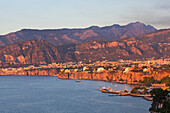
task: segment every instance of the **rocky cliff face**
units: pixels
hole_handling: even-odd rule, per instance
[[[115,41],[95,41],[85,42],[77,44],[71,44],[59,46],[54,46],[51,44],[43,40],[34,40],[26,41],[15,44],[8,46],[0,47],[0,64],[3,65],[10,64],[8,65],[17,64],[46,64],[54,62],[58,62],[79,61],[84,61],[88,62],[89,60],[93,61],[100,60],[105,60],[105,59],[109,60],[130,59],[140,59],[153,57],[157,58],[170,56],[170,30],[163,30],[135,38],[133,38],[133,37],[120,39]]]
[[[10,70],[4,71],[6,70],[0,70],[0,75],[30,75],[31,77],[31,75],[46,76],[57,76],[58,72],[58,70],[56,69],[36,69],[34,70],[16,70],[18,71],[14,70]]]
[[[2,36],[0,36],[0,46],[3,46],[17,43],[18,42],[29,40],[45,40],[56,46],[59,45],[61,45],[69,43],[76,43],[90,41],[96,40],[101,41],[107,41],[116,40],[121,38],[132,37],[140,36],[140,35],[149,33],[157,30],[153,27],[149,25],[146,25],[142,23],[138,22],[135,23],[131,23],[127,25],[124,26],[116,25],[104,27],[93,26],[88,28],[82,29],[65,29],[47,30],[38,30],[28,29],[24,29],[20,31],[12,33]]]
[[[0,63],[5,64],[13,65],[24,64],[46,64],[54,62],[64,62],[70,60],[72,60],[72,56],[66,53],[63,56],[63,53],[61,51],[51,44],[43,40],[29,40],[31,41],[26,41],[15,44],[8,46],[0,47]]]
[[[69,73],[69,78],[68,77],[68,73],[61,73],[61,71],[58,75],[58,78],[62,79],[75,79],[90,80],[111,81],[119,82],[120,79],[123,79],[125,83],[134,84],[136,83],[133,81],[135,81],[139,82],[140,80],[143,81],[144,79],[144,77],[152,77],[156,80],[160,80],[159,81],[164,77],[169,76],[170,72],[160,71],[161,72],[155,71],[145,74],[142,72],[130,72],[126,74],[122,73],[122,71],[118,70],[116,70],[112,72],[108,71],[98,72],[95,72],[91,73],[87,71],[83,72],[75,72]]]

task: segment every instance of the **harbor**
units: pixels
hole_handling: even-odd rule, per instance
[[[41,76],[0,76],[0,97],[1,95],[0,102],[0,107],[1,105],[0,113],[5,113],[3,112],[12,113],[28,113],[32,112],[37,113],[67,113],[65,112],[74,113],[80,113],[84,112],[93,113],[131,113],[147,113],[151,103],[150,101],[146,101],[142,98],[134,98],[130,96],[121,96],[109,97],[107,93],[101,93],[98,89],[99,87],[104,85],[109,86],[112,88],[123,90],[126,88],[130,91],[133,87],[132,85],[112,83],[109,82],[99,81],[81,80],[81,82],[76,82],[76,80],[60,80],[62,79],[53,80],[57,77]],[[114,86],[117,85],[117,87]]]
[[[148,101],[152,101],[153,99],[153,98],[149,92],[145,87],[134,87],[131,91],[127,91],[126,88],[124,91],[118,90],[120,91],[115,91],[109,87],[106,88],[104,85],[102,88],[100,86],[99,91],[101,91],[103,93],[108,93],[109,95],[107,96],[127,96],[138,97],[142,97],[146,100]],[[138,93],[133,93],[134,91],[134,90]],[[145,89],[143,91],[140,89]],[[136,90],[138,89],[141,91]]]

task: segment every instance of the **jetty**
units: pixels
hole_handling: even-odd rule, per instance
[[[122,90],[118,91],[112,91],[114,90],[109,87],[105,88],[106,87],[101,88],[100,86],[99,90],[103,93],[109,93],[108,97],[109,96],[129,96],[138,97],[142,97],[146,100],[151,101],[153,100],[153,97],[151,97],[151,94],[140,94],[128,92],[127,91],[125,92],[120,91]]]

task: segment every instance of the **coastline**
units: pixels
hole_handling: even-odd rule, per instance
[[[144,80],[144,77],[152,77],[156,80],[161,80],[162,78],[170,75],[170,73],[163,71],[162,72],[154,71],[150,73],[136,72],[122,73],[122,71],[120,70],[116,70],[113,72],[109,71],[95,72],[86,71],[74,72],[64,73],[66,72],[60,72],[60,70],[58,69],[53,68],[49,69],[43,69],[25,70],[17,70],[19,71],[14,70],[10,70],[6,71],[4,70],[0,71],[0,75],[3,76],[11,75],[14,76],[18,75],[19,76],[58,76],[59,79],[67,79],[78,80],[76,79],[83,80],[87,80],[102,81],[114,83],[126,84],[133,85],[137,85],[141,86],[142,85],[146,85],[138,82]]]

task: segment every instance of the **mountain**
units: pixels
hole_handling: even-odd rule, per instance
[[[102,60],[110,60],[129,59],[131,60],[149,58],[153,57],[157,58],[166,57],[170,56],[170,29],[166,29],[168,30],[162,30],[151,33],[134,38],[134,37],[123,38],[118,40],[112,41],[95,41],[85,42],[77,44],[70,44],[58,46],[55,46],[48,42],[43,40],[32,40],[20,42],[12,45],[0,47],[0,65],[9,66],[9,65],[13,65],[38,64],[46,64],[54,62],[60,63],[59,62],[81,61],[83,61],[88,62],[89,60],[93,61]]]
[[[27,29],[23,29],[19,31],[12,33],[6,35],[0,36],[0,46],[3,46],[17,43],[18,42],[29,40],[45,40],[50,43],[56,46],[70,43],[77,43],[91,41],[95,40],[102,41],[108,41],[122,39],[120,38],[132,37],[141,36],[139,35],[147,34],[152,32],[157,31],[155,28],[149,25],[145,25],[145,24],[138,22],[134,22],[136,23],[131,23],[127,25],[123,26],[121,26],[117,24],[111,26],[101,27],[96,26],[92,26],[88,28],[82,29],[65,29],[43,30]]]
[[[158,31],[148,34],[137,37],[136,38],[132,37],[125,38],[114,41],[96,41],[81,43],[76,45],[75,49],[77,54],[75,54],[77,60],[81,61],[82,60],[88,61],[89,60],[112,60],[127,59],[131,59],[135,60],[136,59],[151,58],[153,57],[157,58],[166,57],[170,57],[170,29],[166,29],[168,30],[162,30]]]
[[[170,43],[170,29],[163,29],[161,30],[147,34],[139,36],[140,37],[136,38],[146,43],[150,44],[154,45],[152,44],[165,43]]]
[[[19,43],[7,46],[0,47],[0,61],[1,65],[7,65],[5,66],[12,65],[18,65],[23,64],[21,65],[40,64],[46,64],[54,62],[61,62],[72,61],[73,57],[66,53],[62,54],[64,53],[59,49],[58,49],[54,46],[48,42],[43,40],[28,40],[30,41],[19,42]]]

